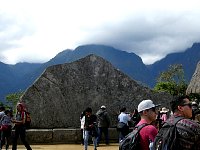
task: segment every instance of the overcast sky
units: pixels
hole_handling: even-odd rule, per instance
[[[191,47],[194,42],[200,42],[200,0],[122,0],[39,0],[0,0],[0,61],[9,64],[14,64],[18,62],[46,62],[60,52],[66,49],[74,49],[80,45],[91,44],[102,44],[112,46],[115,48],[135,53],[140,56],[145,64],[150,64],[166,56],[167,54],[175,52],[181,52],[187,48]]]

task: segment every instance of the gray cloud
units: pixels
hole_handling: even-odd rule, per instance
[[[13,17],[0,12],[0,57],[5,58],[1,56],[3,52],[11,48],[15,48],[20,47],[19,43],[16,41],[18,41],[24,37],[27,36],[31,35],[33,32],[32,26],[30,21],[28,20],[20,20],[20,22],[19,23],[18,18]]]
[[[66,44],[72,45],[76,47],[83,44],[102,44],[112,46],[116,48],[130,52],[133,52],[142,57],[143,61],[146,63],[152,63],[157,60],[162,58],[168,54],[174,52],[179,52],[184,50],[189,47],[191,47],[193,43],[200,42],[200,32],[199,28],[200,24],[200,14],[199,10],[191,11],[158,11],[131,11],[121,17],[109,20],[99,18],[95,18],[95,14],[87,18],[88,13],[84,16],[80,16],[76,14],[77,18],[70,17],[68,18],[61,13],[56,14],[47,11],[43,12],[43,6],[42,8],[42,12],[38,10],[37,12],[33,11],[29,12],[27,15],[22,12],[18,14],[6,12],[8,14],[0,12],[0,60],[10,59],[9,54],[5,57],[4,53],[8,50],[12,50],[12,52],[23,53],[16,57],[16,61],[26,58],[33,61],[37,62],[39,57],[42,60],[47,61],[49,52],[58,47],[62,47],[64,49],[57,50],[58,52],[68,48],[73,49],[72,47],[67,47]],[[96,24],[95,20],[97,20],[100,19],[99,24]],[[21,50],[14,48],[22,48],[20,47],[26,48]],[[39,56],[32,58],[33,54]],[[57,19],[60,15],[62,14],[61,19]],[[31,37],[27,40],[25,37]],[[72,21],[74,24],[70,24]],[[90,18],[90,20],[86,19]]]
[[[2,13],[0,13],[0,60],[1,62],[5,62],[10,61],[8,57],[5,56],[5,52],[13,48],[16,49],[16,48],[20,48],[21,46],[19,41],[23,38],[30,35],[34,32],[32,28],[31,22],[27,20],[26,21],[24,20],[21,22],[18,21],[18,18],[15,18]],[[14,54],[12,53],[12,55],[16,55]],[[23,55],[22,53],[21,55]],[[29,61],[28,59],[27,61]]]
[[[160,14],[152,16],[147,16],[149,17],[139,15],[137,18],[131,17],[124,21],[117,24],[110,24],[102,29],[102,28],[91,31],[94,34],[87,39],[86,39],[85,43],[90,42],[109,45],[131,52],[133,52],[139,55],[155,55],[163,57],[170,53],[182,51],[191,46],[195,42],[200,42],[200,32],[199,30],[200,22],[198,18],[200,18],[200,13],[195,14],[186,12],[179,14]]]

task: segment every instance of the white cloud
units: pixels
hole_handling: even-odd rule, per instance
[[[140,1],[136,0],[116,1],[112,0],[83,0],[50,0],[28,0],[8,1],[0,0],[0,61],[7,63],[15,63],[20,61],[33,62],[43,62],[47,61],[53,57],[59,52],[68,48],[73,49],[83,44],[101,44],[113,46],[120,49],[134,52],[141,57],[146,64],[152,63],[172,52],[181,51],[191,46],[195,42],[199,42],[200,36],[199,25],[200,27],[200,2],[194,0],[188,1],[170,0],[166,1],[154,0],[149,1],[143,0]]]

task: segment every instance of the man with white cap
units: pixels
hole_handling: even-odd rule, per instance
[[[156,120],[157,113],[156,108],[157,107],[161,105],[155,105],[152,100],[148,100],[150,99],[146,100],[141,101],[138,106],[138,111],[141,117],[141,119],[139,123],[138,122],[137,126],[144,124],[148,124],[147,125],[143,127],[140,131],[140,149],[145,150],[149,150],[149,146],[154,140],[158,132],[155,126],[154,126],[150,124]]]
[[[99,145],[102,135],[103,132],[104,134],[106,146],[107,145],[109,144],[109,136],[108,129],[110,125],[110,121],[109,116],[106,110],[106,106],[102,105],[99,110],[98,110],[96,114],[97,118],[98,130],[98,134],[99,132],[97,139],[97,145]]]

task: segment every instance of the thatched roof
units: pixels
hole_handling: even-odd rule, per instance
[[[186,91],[186,94],[195,93],[196,93],[200,94],[200,60],[198,63],[195,71],[190,82]]]

